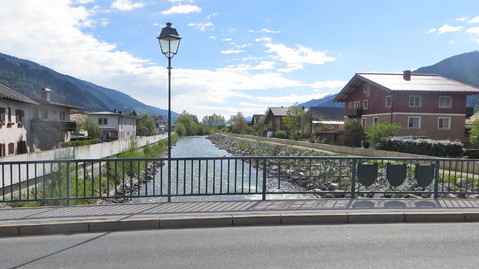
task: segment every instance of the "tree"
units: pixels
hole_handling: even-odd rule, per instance
[[[344,127],[343,136],[344,141],[347,146],[358,147],[361,145],[361,141],[365,138],[365,134],[364,129],[359,121],[352,120],[346,122]]]
[[[101,135],[103,131],[101,129],[98,125],[92,118],[88,116],[81,120],[77,123],[76,131],[79,132],[82,130],[86,131],[88,133],[88,137],[91,138],[97,138]]]
[[[365,133],[368,139],[372,144],[373,146],[379,143],[381,139],[396,136],[399,130],[403,129],[401,128],[403,127],[396,123],[387,124],[389,123],[378,123],[376,124],[370,125],[365,131]]]
[[[231,124],[232,132],[235,133],[241,134],[245,133],[245,131],[248,125],[247,120],[246,122],[245,118],[241,112],[238,112],[237,115],[233,115],[231,118]]]
[[[204,126],[221,128],[225,126],[225,120],[223,116],[214,114],[210,116],[204,116],[202,122]]]
[[[283,117],[283,122],[288,130],[291,138],[297,140],[299,137],[304,135],[305,131],[310,129],[309,127],[311,123],[311,115],[295,104],[289,108],[287,112],[287,116]]]
[[[182,124],[184,126],[185,130],[185,135],[190,136],[192,136],[197,135],[198,131],[197,124],[194,120],[195,117],[196,119],[196,116],[190,114],[185,111],[183,111],[181,115],[178,116],[176,121],[178,126],[178,124]]]
[[[473,123],[473,125],[469,133],[469,140],[472,146],[476,148],[479,147],[479,120],[475,120]]]
[[[155,127],[155,122],[154,118],[149,115],[145,113],[145,115],[144,113],[138,121],[137,119],[137,126],[136,131],[137,135],[142,136],[148,136],[152,135],[153,131]]]
[[[252,126],[254,134],[258,136],[263,136],[266,131],[267,131],[267,127],[265,123],[266,116],[262,116],[258,119],[260,120],[255,121],[253,127]]]

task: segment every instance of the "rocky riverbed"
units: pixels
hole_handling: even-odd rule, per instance
[[[267,167],[268,174],[306,189],[317,192],[319,197],[328,198],[339,198],[350,197],[351,184],[350,180],[351,176],[351,164],[341,158],[333,158],[311,159],[306,166],[298,161],[290,161],[282,164],[277,160],[273,159],[269,159],[267,163]],[[330,155],[316,151],[296,148],[288,146],[237,138],[223,135],[216,134],[207,137],[217,148],[223,149],[235,156],[244,156],[299,157],[321,156]],[[370,198],[430,198],[434,189],[433,183],[426,187],[419,187],[416,182],[411,173],[409,173],[407,178],[402,185],[395,188],[391,187],[386,178],[386,166],[384,162],[378,169],[377,178],[372,185],[367,187],[363,186],[359,186],[359,192],[365,192],[360,196]],[[460,178],[450,184],[439,184],[440,191],[456,190],[462,186],[464,188],[466,179]],[[456,194],[446,194],[441,197],[448,198],[479,198],[477,194],[454,195]],[[262,162],[258,163],[253,162],[250,164],[263,170]]]

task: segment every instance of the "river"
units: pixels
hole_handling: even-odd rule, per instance
[[[225,159],[224,165],[207,166],[203,165],[203,169],[201,162],[189,164],[189,162],[172,162],[172,194],[185,194],[199,192],[203,191],[214,194],[218,194],[223,190],[236,190],[236,193],[257,193],[262,187],[262,171],[251,167],[247,162],[239,161],[236,166],[228,164]],[[233,157],[227,151],[219,149],[204,136],[182,137],[171,150],[172,158],[211,157]],[[217,200],[258,200],[262,198],[261,194],[252,194],[242,195],[219,195],[197,196],[182,196],[172,197],[172,201],[194,201]],[[167,193],[167,170],[166,165],[163,168],[163,172],[159,171],[154,181],[150,181],[140,189],[140,194],[151,193],[154,187],[155,193]],[[223,178],[244,178],[246,174],[250,180],[236,182],[214,181],[211,183],[200,182],[196,179],[192,182],[185,181],[180,180],[192,174],[190,178],[202,178],[201,169],[206,173],[219,175],[223,173]],[[281,180],[279,190],[277,180],[273,185],[267,181],[267,190],[270,191],[297,189],[299,188]],[[132,199],[132,203],[141,203],[166,201],[165,197],[142,197]],[[314,198],[314,195],[280,194],[275,194],[275,199],[281,199]],[[180,165],[180,175],[176,174],[176,165]]]

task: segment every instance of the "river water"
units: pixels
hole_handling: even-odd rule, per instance
[[[222,163],[208,166],[205,162],[196,162],[182,161],[178,162],[172,161],[172,188],[171,193],[181,195],[172,197],[172,201],[194,201],[217,200],[258,200],[262,198],[261,194],[255,194],[192,196],[180,196],[183,194],[190,194],[194,193],[207,192],[211,194],[217,194],[233,190],[237,193],[256,193],[261,192],[263,172],[252,167],[247,162],[239,161],[235,164],[229,163],[226,160]],[[227,151],[219,149],[203,136],[181,138],[171,150],[172,158],[211,157],[233,157]],[[151,193],[154,187],[155,193],[167,193],[167,169],[165,164],[162,170],[164,172],[159,171],[154,181],[150,181],[140,189],[140,194]],[[266,181],[267,191],[276,191],[298,190],[298,187],[294,186],[287,182],[275,180],[275,183]],[[314,195],[280,194],[275,194],[274,199],[295,199],[314,198]],[[132,203],[159,202],[167,200],[163,197],[142,197],[132,199]],[[203,182],[200,178],[210,177],[215,174],[222,175],[223,180],[207,182]],[[226,182],[226,178],[236,178],[242,179],[236,182],[231,181]],[[184,180],[180,180],[191,175],[192,181]],[[180,166],[180,171],[176,174],[176,165]],[[206,173],[205,177],[202,173]],[[267,194],[267,198],[271,196]]]

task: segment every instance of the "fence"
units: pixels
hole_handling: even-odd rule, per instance
[[[128,200],[145,197],[162,197],[168,199],[179,197],[200,196],[214,196],[218,197],[235,196],[251,199],[268,199],[334,197],[410,197],[437,198],[452,194],[461,197],[479,193],[478,171],[474,169],[477,161],[462,159],[381,158],[321,157],[224,157],[222,158],[171,158],[171,171],[169,173],[166,158],[146,159],[101,159],[7,162],[0,163],[0,201],[5,202],[38,201],[47,204],[63,204],[93,202],[97,199],[121,199]]]

